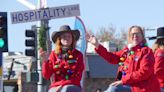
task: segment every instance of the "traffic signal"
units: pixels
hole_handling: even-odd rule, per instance
[[[25,51],[25,55],[30,56],[37,57],[37,33],[36,32],[38,31],[32,30],[26,30],[25,33],[26,37],[27,37],[29,38],[25,40],[25,44],[27,48],[28,47]]]
[[[7,21],[7,12],[0,12],[0,52],[8,52],[8,43],[7,30],[8,32],[7,27],[8,27],[7,24],[8,24]]]

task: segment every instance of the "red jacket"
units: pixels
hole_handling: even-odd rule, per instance
[[[132,92],[161,92],[160,89],[158,81],[154,74],[154,57],[152,51],[152,50],[147,47],[142,47],[138,45],[138,46],[132,48],[131,53],[130,55],[128,48],[126,48],[118,52],[108,52],[104,47],[100,45],[97,49],[95,49],[97,53],[101,56],[108,62],[112,64],[119,64],[120,66],[118,70],[122,74],[121,79],[124,85],[130,85],[132,89]]]
[[[50,88],[53,87],[59,86],[59,85],[63,86],[69,84],[73,84],[79,86],[80,86],[80,82],[82,77],[82,75],[84,68],[83,57],[82,53],[77,50],[74,50],[72,51],[73,59],[67,60],[60,59],[58,55],[53,51],[51,53],[49,57],[49,60],[48,61],[44,61],[42,65],[42,74],[45,79],[50,79],[50,78],[53,74],[53,82],[51,83]]]
[[[164,87],[164,50],[160,49],[157,49],[155,52],[155,56],[154,54],[155,58],[155,62],[154,69],[156,71],[154,71],[159,81],[160,85],[160,87]]]

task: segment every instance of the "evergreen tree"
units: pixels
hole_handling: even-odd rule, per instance
[[[39,30],[39,48],[43,48],[44,51],[47,51],[46,42],[46,29],[44,25],[41,25],[40,29]]]

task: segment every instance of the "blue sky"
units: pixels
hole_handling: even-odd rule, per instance
[[[164,26],[164,15],[163,8],[164,0],[47,0],[48,7],[54,7],[66,5],[79,4],[80,6],[80,11],[81,15],[80,16],[84,22],[86,27],[94,31],[95,33],[101,26],[106,27],[111,24],[113,24],[118,30],[122,28],[128,29],[131,25],[138,25],[143,26],[147,28],[155,28],[160,26]],[[9,47],[9,51],[19,51],[24,52],[25,48],[25,43],[24,45],[25,39],[25,30],[31,28],[31,25],[34,25],[38,23],[36,22],[31,22],[15,24],[11,24],[10,13],[11,12],[24,11],[29,10],[28,8],[20,3],[16,0],[1,0],[0,7],[0,11],[7,11],[8,13],[8,33],[9,43],[8,41]],[[49,21],[49,26],[51,27],[50,32],[50,34],[54,31],[58,30],[60,26],[64,24],[68,24],[73,28],[74,23],[75,19],[74,17],[71,17],[67,18],[53,19]],[[156,35],[155,32],[146,32],[146,35]],[[37,0],[28,0],[35,4],[37,3]],[[153,43],[153,41],[148,41],[149,45]]]

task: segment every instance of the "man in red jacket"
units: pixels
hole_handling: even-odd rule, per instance
[[[95,37],[88,34],[87,36],[87,40],[95,46],[95,51],[101,56],[108,62],[112,64],[118,64],[121,66],[119,66],[117,79],[113,84],[112,82],[111,86],[116,87],[120,86],[128,85],[131,87],[131,91],[134,92],[161,92],[160,89],[159,83],[155,75],[154,74],[154,64],[155,58],[154,60],[154,55],[151,49],[147,46],[143,31],[141,27],[139,26],[133,26],[131,27],[130,27],[128,35],[128,46],[122,50],[117,52],[109,52],[101,45],[99,43]],[[105,92],[129,92],[129,90],[127,91],[122,91],[124,90],[117,88],[119,89],[113,90],[108,90]]]
[[[157,76],[159,83],[160,83],[161,91],[164,92],[164,27],[159,27],[157,30],[157,36],[155,37],[151,37],[151,38],[157,39],[153,46],[153,48],[152,48],[154,53],[155,59],[154,71],[156,76]]]

